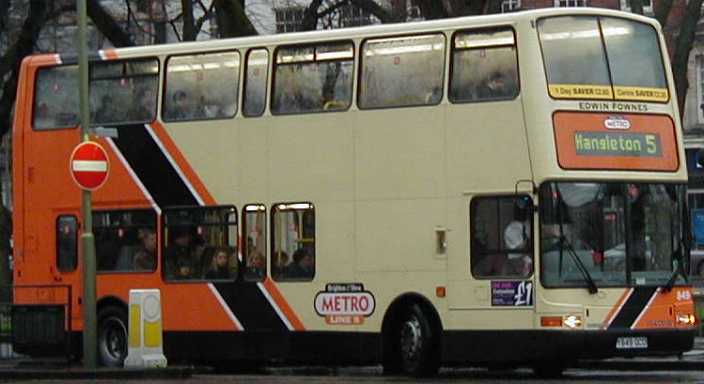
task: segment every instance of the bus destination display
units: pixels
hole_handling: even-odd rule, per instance
[[[662,154],[662,148],[659,134],[649,133],[625,133],[595,132],[585,132],[579,131],[574,134],[575,147],[577,155],[594,156],[633,156],[642,157],[646,156],[655,157],[660,157]]]
[[[553,114],[553,122],[558,161],[562,169],[609,170],[676,171],[679,167],[674,124],[669,116],[650,114],[626,114],[574,112],[560,111]]]

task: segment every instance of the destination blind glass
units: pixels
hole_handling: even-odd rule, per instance
[[[660,102],[668,102],[669,96],[657,32],[650,25],[634,21],[609,17],[575,16],[566,16],[541,19],[538,24],[550,97],[564,99],[606,99]]]
[[[578,112],[556,112],[553,117],[556,144],[559,165],[564,169],[642,170],[659,171],[676,171],[679,167],[673,122],[668,116],[660,115],[588,113]]]

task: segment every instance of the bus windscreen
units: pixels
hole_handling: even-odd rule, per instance
[[[610,99],[655,102],[668,102],[669,96],[657,31],[649,25],[635,21],[611,17],[573,16],[543,18],[538,23],[550,97],[564,99]]]

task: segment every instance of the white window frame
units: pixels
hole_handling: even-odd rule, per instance
[[[696,99],[697,121],[700,124],[704,124],[704,109],[702,108],[704,105],[704,55],[701,54],[696,56],[695,63],[696,72],[695,76],[696,80]]]
[[[503,0],[501,3],[501,12],[504,13],[511,12],[520,8],[521,6],[521,0]]]
[[[588,5],[587,0],[555,0],[554,6],[557,7],[587,7]]]
[[[643,0],[643,10],[644,14],[648,15],[652,15],[654,14],[653,7],[653,0]],[[631,12],[631,9],[629,0],[620,0],[620,7],[622,11]]]

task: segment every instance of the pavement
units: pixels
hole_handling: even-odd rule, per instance
[[[7,380],[40,380],[44,379],[61,380],[99,380],[103,379],[126,380],[151,380],[187,379],[196,374],[208,373],[211,369],[188,366],[170,366],[165,368],[145,369],[101,368],[92,370],[84,368],[76,363],[72,365],[61,359],[31,359],[23,357],[0,359],[0,382]],[[571,368],[606,371],[704,371],[704,337],[696,337],[693,349],[679,356],[669,357],[652,357],[614,358],[602,360],[581,360]],[[304,367],[291,369],[274,367],[269,369],[265,368],[266,374],[289,374],[293,372],[298,375],[312,373],[320,374],[320,369],[309,372]],[[329,375],[330,369],[324,369]]]

